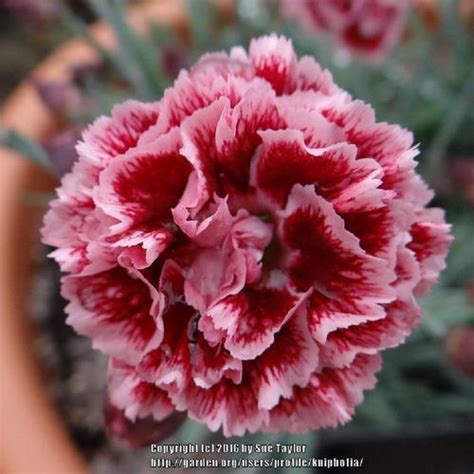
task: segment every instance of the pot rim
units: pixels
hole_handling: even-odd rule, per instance
[[[0,268],[0,356],[9,362],[2,369],[2,377],[9,381],[8,390],[2,383],[2,423],[6,421],[7,430],[3,431],[0,453],[0,471],[5,472],[30,472],[32,468],[42,472],[63,472],[86,473],[87,469],[78,451],[69,438],[58,414],[50,403],[43,387],[44,383],[33,353],[33,339],[31,323],[26,316],[28,312],[26,303],[31,275],[35,270],[31,250],[39,241],[38,231],[43,211],[22,201],[23,192],[48,192],[57,184],[57,180],[36,165],[10,150],[0,147],[0,160],[2,164],[0,179]],[[0,127],[10,129],[38,142],[42,141],[60,128],[61,123],[43,103],[30,79],[32,77],[47,81],[64,81],[69,78],[74,65],[98,61],[99,55],[84,39],[73,38],[60,45],[27,76],[7,98],[0,111]],[[184,0],[148,0],[127,9],[127,17],[131,25],[142,34],[153,21],[158,21],[181,34],[186,32],[187,18]],[[112,48],[118,43],[110,27],[102,23],[97,23],[90,27],[91,36],[104,48]]]

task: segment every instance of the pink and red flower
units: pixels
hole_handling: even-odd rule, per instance
[[[441,210],[425,208],[433,195],[415,171],[417,151],[411,133],[397,126],[377,122],[370,106],[349,97],[311,57],[297,58],[289,41],[273,35],[253,40],[248,53],[239,47],[229,53],[206,54],[189,72],[183,70],[174,84],[157,103],[125,102],[87,128],[77,148],[78,158],[71,173],[65,176],[44,222],[43,240],[56,248],[52,255],[68,275],[63,278],[63,294],[69,302],[67,322],[112,358],[109,368],[109,402],[131,421],[152,417],[159,422],[177,410],[227,436],[260,430],[302,432],[348,422],[365,389],[373,388],[382,350],[400,344],[418,323],[420,311],[413,295],[426,293],[442,269],[451,238]]]
[[[404,28],[407,13],[412,5],[412,0],[282,0],[282,14],[286,17],[296,20],[311,34],[322,32],[329,35],[341,46],[348,51],[377,61],[386,54],[397,42],[400,38]]]

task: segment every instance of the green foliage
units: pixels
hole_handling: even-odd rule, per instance
[[[468,325],[474,323],[474,307],[472,303],[468,302],[467,293],[463,288],[451,288],[440,286],[432,290],[433,291],[420,302],[424,312],[425,320],[433,321],[432,325],[437,329],[434,330],[435,336],[444,336],[449,328],[456,325]],[[422,325],[420,332],[424,329]]]
[[[112,27],[120,46],[117,51],[116,57],[122,67],[138,98],[145,100],[156,100],[159,95],[162,91],[161,86],[161,79],[153,48],[129,26],[123,12],[124,0],[89,0],[91,5],[96,12],[99,18],[106,22]]]
[[[27,159],[46,169],[50,169],[50,164],[48,156],[40,145],[24,136],[12,130],[4,130],[0,130],[0,145],[9,148],[18,153]]]

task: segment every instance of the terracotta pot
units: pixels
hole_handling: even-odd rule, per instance
[[[68,437],[42,386],[42,378],[32,353],[33,332],[27,317],[27,308],[29,277],[34,270],[31,258],[35,247],[39,243],[38,230],[43,210],[26,204],[24,198],[25,191],[35,192],[51,190],[57,183],[51,176],[16,154],[6,149],[0,149],[0,321],[1,401],[0,472],[79,473],[88,472],[86,465]],[[59,128],[59,122],[43,104],[31,82],[24,80],[5,103],[0,115],[0,127],[11,128],[37,141],[47,138]],[[74,39],[62,45],[33,71],[34,76],[45,81],[67,81],[73,65],[92,62],[97,59],[95,51],[82,40]],[[151,20],[157,20],[183,33],[186,23],[184,0],[152,0],[130,9],[128,17],[132,25],[139,31],[144,31]],[[108,26],[96,23],[90,30],[97,41],[107,48],[113,48],[116,42]]]

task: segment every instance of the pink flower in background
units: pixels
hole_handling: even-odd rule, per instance
[[[40,23],[51,19],[57,14],[57,7],[52,0],[0,0],[0,5],[9,10],[20,19],[26,22]]]
[[[308,32],[317,34],[321,32],[328,34],[341,46],[350,52],[375,60],[381,59],[399,40],[405,25],[406,16],[412,4],[412,0],[282,0],[282,11],[283,15],[300,23]]]
[[[474,380],[474,328],[467,326],[456,326],[449,331],[445,338],[445,352],[448,362],[466,376]]]
[[[415,171],[417,150],[411,134],[398,126],[376,122],[373,110],[337,87],[331,76],[310,57],[297,58],[289,40],[273,35],[252,40],[248,53],[242,48],[203,56],[189,72],[183,71],[159,102],[146,104],[130,101],[114,108],[111,117],[101,117],[86,130],[77,148],[78,158],[71,173],[65,176],[44,222],[43,241],[57,248],[52,254],[67,274],[62,281],[62,293],[69,302],[67,321],[81,334],[91,337],[94,346],[109,355],[109,401],[131,421],[152,417],[159,422],[178,410],[217,431],[221,426],[226,437],[259,430],[300,432],[339,425],[350,419],[365,390],[373,387],[381,364],[380,351],[400,344],[416,325],[421,315],[414,296],[427,292],[443,268],[451,238],[441,210],[425,208],[433,195]]]

